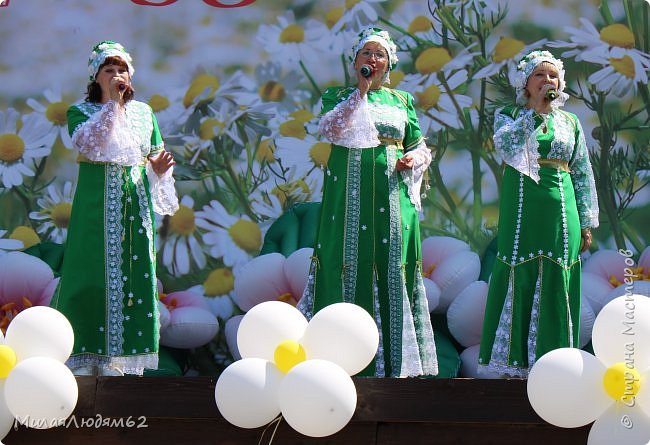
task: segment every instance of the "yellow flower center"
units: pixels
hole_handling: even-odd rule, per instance
[[[299,121],[305,123],[309,121],[315,117],[313,113],[312,113],[308,110],[304,109],[300,109],[290,113],[290,116]]]
[[[330,30],[340,19],[343,15],[344,11],[344,7],[334,7],[328,11],[325,15],[325,23]]]
[[[331,144],[326,142],[317,142],[310,148],[309,153],[311,159],[314,164],[318,167],[323,167],[327,164],[331,151]]]
[[[414,33],[430,31],[432,23],[427,17],[421,15],[414,18],[409,25],[407,29],[409,33]]]
[[[391,72],[390,77],[389,87],[392,88],[396,88],[404,78],[405,77],[405,73],[404,72],[399,70],[396,70]]]
[[[432,263],[424,272],[424,276],[428,278],[431,278],[432,273],[433,273],[437,266],[435,263]]]
[[[420,107],[424,110],[428,110],[431,108],[436,106],[438,102],[441,95],[441,92],[438,86],[433,84],[420,93],[416,93]]]
[[[23,226],[17,226],[12,232],[8,238],[21,241],[26,249],[40,243],[40,239],[35,231],[31,227]]]
[[[50,210],[51,219],[57,228],[67,228],[70,220],[71,212],[72,208],[72,204],[68,202],[62,202],[53,206]]]
[[[10,133],[0,134],[0,160],[8,163],[16,161],[21,158],[25,151],[25,143],[18,135]]]
[[[612,66],[615,70],[623,75],[628,78],[633,79],[635,76],[635,68],[633,59],[629,55],[625,55],[621,58],[610,58],[609,61]]]
[[[209,93],[207,99],[212,99],[214,96],[214,92],[218,89],[220,84],[218,78],[209,74],[200,74],[194,78],[183,99],[183,103],[186,109],[191,105],[195,98],[204,92],[204,90],[209,89]]]
[[[612,46],[620,47],[629,49],[635,47],[635,40],[634,35],[627,26],[620,24],[612,24],[601,29],[600,34],[601,40]]]
[[[219,132],[215,133],[215,127],[218,127],[220,131],[225,127],[225,123],[218,120],[214,118],[209,118],[201,122],[199,129],[199,135],[200,139],[205,140],[210,140],[215,137]]]
[[[45,114],[48,120],[56,125],[62,126],[67,124],[67,111],[69,107],[69,104],[61,101],[61,102],[52,103],[48,105]]]
[[[272,189],[271,193],[277,197],[281,204],[284,209],[287,198],[291,197],[294,192],[300,192],[297,194],[309,194],[310,192],[309,186],[307,184],[304,180],[297,180],[295,181],[278,185]]]
[[[286,373],[296,365],[306,360],[306,353],[302,345],[294,340],[285,340],[277,346],[274,352],[274,361],[276,365],[281,372]]]
[[[178,210],[170,219],[170,227],[171,231],[179,235],[183,236],[187,236],[191,234],[195,229],[195,217],[194,210],[182,204],[181,203]]]
[[[422,74],[431,74],[440,71],[451,59],[449,52],[444,48],[431,47],[427,49],[420,54],[416,60],[415,65],[418,72]]]
[[[346,9],[350,9],[358,3],[359,3],[359,0],[346,0],[345,3],[345,5]]]
[[[272,139],[263,139],[258,146],[255,156],[255,158],[259,163],[264,161],[269,162],[275,162],[274,152],[275,148]]]
[[[603,377],[603,383],[605,390],[610,397],[616,401],[624,401],[632,399],[636,396],[641,386],[640,379],[640,373],[634,368],[628,368],[623,362],[619,362],[607,368]]]
[[[293,294],[289,292],[286,292],[277,297],[277,300],[283,302],[291,304],[295,301],[293,298]]]
[[[495,47],[493,58],[494,62],[498,63],[506,60],[511,59],[524,49],[525,45],[522,41],[508,37],[502,37],[498,42]]]
[[[303,140],[306,136],[306,131],[303,123],[297,120],[290,120],[283,123],[279,126],[279,130],[280,134],[286,137],[292,137],[297,138]]]
[[[283,100],[286,95],[285,87],[281,83],[271,80],[266,82],[259,88],[258,92],[260,96],[264,101],[271,102],[279,102]]]
[[[232,272],[229,268],[217,268],[210,273],[203,284],[205,295],[213,297],[228,294],[234,287],[234,276]]]
[[[240,219],[231,226],[228,230],[229,235],[238,247],[249,253],[256,253],[262,245],[262,236],[260,228],[255,222],[243,219]]]
[[[304,29],[300,26],[295,24],[291,24],[282,30],[280,34],[279,41],[282,43],[300,43],[304,41]]]
[[[150,105],[154,112],[158,112],[167,109],[170,105],[170,101],[166,97],[161,95],[156,94],[151,96],[148,103]]]

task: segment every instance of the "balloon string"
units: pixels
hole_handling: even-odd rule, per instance
[[[258,442],[258,445],[261,445],[267,430],[275,423],[275,427],[271,435],[268,445],[271,445],[277,430],[282,420],[282,414],[280,414],[268,424],[262,433]]]

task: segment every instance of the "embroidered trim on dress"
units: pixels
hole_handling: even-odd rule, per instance
[[[348,152],[348,159],[346,193],[346,198],[344,230],[344,254],[342,275],[343,301],[354,304],[356,291],[358,252],[358,242],[360,210],[361,202],[360,198],[361,176],[361,163],[362,151],[359,149],[350,149]]]

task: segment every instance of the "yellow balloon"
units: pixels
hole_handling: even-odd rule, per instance
[[[301,344],[293,340],[285,340],[277,346],[274,352],[274,360],[277,367],[281,372],[286,373],[294,366],[306,360],[306,352]]]
[[[640,373],[634,368],[628,368],[622,361],[609,367],[605,372],[603,379],[603,383],[607,394],[615,400],[623,402],[636,396],[640,388]]]
[[[0,345],[0,378],[5,379],[16,364],[17,360],[16,355],[12,348],[6,345]]]

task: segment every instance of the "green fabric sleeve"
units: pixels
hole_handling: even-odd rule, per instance
[[[89,119],[79,108],[73,105],[68,108],[67,113],[67,119],[69,135],[72,136],[79,126]]]
[[[164,149],[164,142],[161,134],[159,128],[155,115],[152,110],[151,112],[153,127],[151,138],[151,150],[149,156],[154,157]]]
[[[405,130],[405,136],[403,142],[405,152],[416,147],[424,139],[421,132],[419,122],[413,102],[413,97],[410,93],[402,91],[398,91],[401,96],[406,98],[406,104],[407,118]]]

